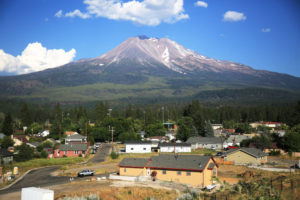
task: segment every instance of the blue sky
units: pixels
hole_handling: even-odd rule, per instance
[[[0,0],[0,74],[19,74],[42,70],[46,68],[54,67],[83,58],[96,57],[101,55],[117,46],[129,37],[140,35],[146,35],[150,37],[167,37],[188,48],[208,57],[241,63],[255,68],[289,74],[300,77],[300,0],[205,0],[201,1],[193,0],[141,0],[137,1],[103,0]]]

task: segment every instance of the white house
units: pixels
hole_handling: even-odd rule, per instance
[[[191,144],[187,143],[175,143],[177,144],[171,143],[161,143],[159,144],[160,152],[174,152],[174,148],[176,153],[179,152],[191,152]]]
[[[38,133],[37,132],[37,136],[40,136],[45,137],[49,135],[50,134],[49,130],[46,130],[42,131]]]
[[[200,148],[209,149],[220,150],[223,148],[227,148],[228,146],[226,141],[224,140],[226,139],[215,137],[191,137],[185,142],[191,144],[192,149],[196,149]]]
[[[175,139],[175,132],[169,131],[165,134],[165,136],[170,138],[168,139],[171,140]]]
[[[221,124],[211,124],[211,125],[213,129],[213,130],[222,129],[223,127],[223,125]]]
[[[151,148],[152,144],[151,141],[127,141],[129,142],[125,142],[125,152],[128,153],[151,153]]]

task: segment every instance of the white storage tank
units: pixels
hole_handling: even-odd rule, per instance
[[[54,191],[52,190],[45,189],[33,187],[29,187],[27,188],[22,188],[21,199],[22,200],[54,200]]]

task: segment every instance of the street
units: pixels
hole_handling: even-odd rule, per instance
[[[18,191],[25,187],[42,187],[55,185],[62,184],[69,182],[71,177],[63,176],[52,176],[51,174],[60,168],[60,166],[52,166],[48,167],[32,170],[19,181],[10,187],[6,189],[2,190],[0,190],[0,200],[1,198],[1,194],[5,194]],[[88,161],[89,162],[96,163],[103,162],[109,154],[111,148],[111,144],[103,144],[99,149],[93,158]],[[81,178],[75,177],[74,180],[75,181],[78,179],[83,179]]]

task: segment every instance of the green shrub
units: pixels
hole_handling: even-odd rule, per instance
[[[42,159],[43,158],[47,158],[48,157],[48,153],[44,150],[42,150],[40,155]]]
[[[272,156],[279,156],[280,155],[280,151],[273,151],[273,150],[269,152],[269,155]]]
[[[112,151],[110,155],[111,158],[113,159],[117,159],[119,156],[119,154],[113,151]]]

